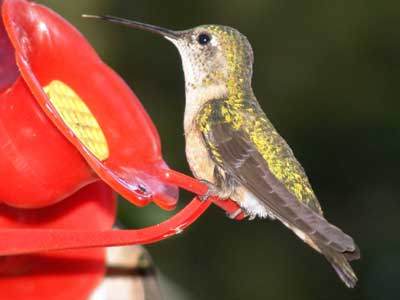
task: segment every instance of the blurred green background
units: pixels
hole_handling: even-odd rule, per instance
[[[124,78],[141,100],[159,129],[166,161],[174,168],[189,173],[185,158],[182,122],[184,107],[184,82],[180,59],[176,50],[169,42],[154,35],[107,23],[79,18],[82,13],[110,14],[177,29],[184,29],[207,23],[226,24],[237,28],[250,39],[255,53],[254,89],[259,101],[269,117],[294,150],[306,170],[328,218],[354,237],[362,250],[362,260],[353,264],[360,280],[355,290],[345,288],[327,262],[277,222],[265,221],[240,222],[230,221],[218,208],[211,208],[193,225],[181,235],[148,247],[161,273],[182,289],[181,295],[169,295],[165,299],[297,299],[374,299],[400,299],[400,241],[399,234],[400,212],[399,189],[400,111],[400,4],[399,0],[305,1],[265,0],[204,0],[200,1],[154,0],[97,0],[75,1],[43,0],[38,1],[54,9],[82,31],[104,60]],[[121,222],[131,228],[141,227],[159,222],[172,214],[154,206],[138,209],[121,200],[119,212]],[[193,196],[182,192],[180,200],[182,206]]]

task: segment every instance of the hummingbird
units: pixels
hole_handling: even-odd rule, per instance
[[[105,15],[101,16],[83,15],[87,17],[98,18],[155,33],[164,37],[176,46],[181,56],[185,80],[186,102],[184,117],[184,127],[187,161],[194,176],[208,185],[208,193],[201,198],[206,199],[210,196],[217,196],[223,199],[232,199],[249,218],[267,218],[279,220],[302,240],[325,257],[330,263],[343,282],[349,287],[354,287],[358,279],[349,262],[360,257],[359,249],[351,237],[325,219],[320,205],[303,168],[296,158],[287,142],[282,138],[269,120],[255,97],[252,87],[253,64],[254,58],[252,47],[245,35],[231,27],[219,25],[203,25],[188,30],[176,31],[135,21]]]

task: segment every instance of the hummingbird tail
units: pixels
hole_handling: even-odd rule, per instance
[[[360,251],[358,247],[351,238],[341,231],[338,232],[345,237],[344,241],[351,240],[351,245],[348,247],[341,246],[341,244],[333,243],[329,236],[325,236],[316,231],[311,235],[307,235],[302,231],[283,222],[288,227],[300,238],[311,247],[325,256],[325,257],[331,264],[340,278],[345,283],[347,287],[351,288],[355,287],[358,279],[349,262],[360,258]],[[328,223],[327,224],[332,228],[336,228],[335,233],[339,229]],[[329,233],[329,230],[324,231]]]
[[[331,264],[334,269],[343,282],[350,288],[354,288],[358,280],[356,275],[354,271],[349,263],[350,260],[357,258],[359,258],[359,252],[357,251],[351,254],[351,257],[347,257],[345,253],[340,253],[336,251],[325,246],[319,248],[322,253]]]

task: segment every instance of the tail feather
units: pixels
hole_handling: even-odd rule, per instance
[[[339,251],[338,249],[346,248],[342,246],[326,239],[324,236],[316,234],[310,235],[306,234],[300,230],[295,227],[293,227],[288,224],[284,222],[282,223],[289,228],[301,239],[306,243],[317,251],[324,255],[327,260],[329,261],[336,272],[341,279],[349,288],[353,288],[356,284],[358,279],[349,262],[360,258],[360,252],[358,247],[350,237],[346,235],[351,241],[351,251],[349,250]],[[333,225],[330,226],[334,227]]]
[[[350,288],[354,288],[356,284],[358,279],[354,271],[348,261],[352,259],[359,259],[359,251],[350,254],[348,259],[347,254],[338,252],[330,248],[324,246],[319,248],[321,252],[331,264],[334,269],[343,282]]]
[[[345,252],[343,253],[348,261],[352,261],[360,259],[360,256],[361,258],[359,247],[358,249],[357,245],[354,252]]]
[[[350,236],[347,235],[338,228],[326,221],[327,228],[335,228],[334,232],[337,233],[336,237],[341,236],[344,238],[340,239],[336,238],[337,241],[342,241],[342,243],[336,242],[332,239],[330,239],[326,236],[321,234],[316,230],[310,233],[306,233],[295,227],[281,220],[283,224],[293,231],[297,236],[314,249],[324,255],[327,260],[329,261],[336,272],[343,282],[350,288],[354,288],[358,280],[356,275],[348,261],[356,260],[360,258],[360,252],[358,247]],[[328,229],[326,232],[330,232]]]

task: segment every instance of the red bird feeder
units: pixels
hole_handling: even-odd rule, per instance
[[[135,230],[111,230],[115,215],[115,197],[110,187],[138,206],[144,206],[152,201],[165,210],[175,208],[178,196],[178,186],[199,195],[206,193],[206,186],[189,177],[170,169],[162,159],[159,136],[155,127],[138,99],[121,78],[102,62],[83,36],[67,22],[48,8],[25,0],[0,0],[1,15],[0,24],[0,182],[0,296],[9,299],[53,299],[56,291],[64,291],[57,299],[86,299],[104,274],[104,254],[102,249],[93,247],[152,243],[179,233],[200,216],[212,202],[195,199],[173,217],[152,227]],[[231,201],[211,200],[231,214],[239,207]],[[38,253],[44,251],[69,249],[65,251]],[[69,251],[77,248],[93,248],[87,250]]]

